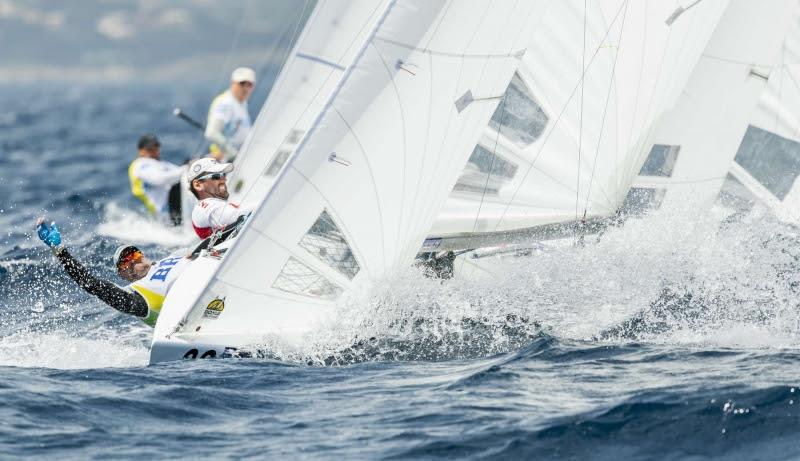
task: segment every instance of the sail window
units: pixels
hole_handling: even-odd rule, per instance
[[[479,144],[473,151],[453,190],[461,192],[467,192],[492,195],[497,195],[502,187],[513,179],[518,169],[517,165],[493,153]]]
[[[273,288],[291,293],[310,297],[328,299],[335,299],[342,292],[341,288],[330,282],[326,278],[298,260],[292,257],[290,257],[273,284]]]
[[[638,175],[645,176],[650,176],[671,177],[679,154],[680,146],[670,145],[654,144],[647,158]]]
[[[288,150],[283,149],[278,151],[266,171],[264,176],[275,176],[280,170],[285,163],[291,153],[292,152]]]
[[[292,129],[290,133],[287,138],[287,142],[291,144],[297,144],[303,136],[304,132],[303,130],[296,129]]]
[[[645,188],[634,187],[629,190],[627,195],[620,210],[620,214],[631,216],[640,216],[650,210],[657,210],[662,204],[666,191],[665,189]]]
[[[800,143],[754,126],[749,126],[746,132],[735,158],[736,162],[773,194],[782,201],[790,191],[796,179],[800,173]]]
[[[489,126],[498,131],[507,138],[521,147],[526,147],[540,137],[549,120],[548,116],[535,100],[531,91],[526,87],[519,74],[515,74],[506,91],[504,100],[502,99],[490,120]]]
[[[728,174],[717,198],[717,203],[721,205],[741,213],[745,213],[750,211],[759,200],[738,180],[730,174]]]
[[[342,233],[328,213],[323,210],[319,217],[300,241],[299,246],[303,248],[329,266],[351,279],[359,272],[360,268],[351,249]]]

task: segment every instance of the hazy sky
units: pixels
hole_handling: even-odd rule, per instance
[[[247,65],[259,70],[281,61],[301,17],[313,8],[314,0],[4,0],[0,0],[0,74],[0,83],[10,84],[40,80],[89,82],[98,81],[127,82],[141,81],[149,82],[182,80],[200,82],[218,82],[239,65]]]

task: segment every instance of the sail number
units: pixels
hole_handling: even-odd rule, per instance
[[[189,350],[184,354],[183,359],[198,359],[199,350],[195,348]],[[215,349],[211,349],[204,352],[200,357],[201,359],[212,358],[216,358],[217,354]]]

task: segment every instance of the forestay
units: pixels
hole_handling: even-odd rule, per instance
[[[236,168],[229,181],[232,201],[250,207],[263,199],[282,167],[330,96],[343,74],[346,67],[350,64],[386,8],[388,0],[320,0],[308,20],[295,46],[289,55],[252,129],[252,133],[236,161]]]
[[[326,105],[290,159],[205,288],[188,306],[169,306],[170,310],[191,308],[177,326],[157,325],[153,351],[155,357],[165,336],[190,342],[241,345],[275,334],[288,341],[308,331],[313,321],[335,311],[335,301],[356,283],[379,276],[396,268],[410,265],[425,236],[512,77],[528,44],[534,18],[540,18],[546,2],[400,0],[391,2]],[[218,315],[206,315],[216,300],[224,300],[224,310]],[[175,317],[163,314],[161,320]]]

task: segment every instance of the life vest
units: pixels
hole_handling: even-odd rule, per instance
[[[156,206],[146,192],[144,182],[136,175],[136,171],[140,158],[135,158],[129,166],[128,171],[132,194],[144,204],[149,214],[154,215],[157,213]]]
[[[182,256],[171,256],[154,263],[151,267],[146,276],[139,280],[130,284],[127,288],[141,295],[145,300],[148,306],[149,311],[144,321],[147,325],[154,326],[160,313],[163,302],[169,290],[188,263],[189,260]]]

